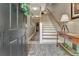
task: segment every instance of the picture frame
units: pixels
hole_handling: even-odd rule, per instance
[[[71,19],[74,19],[79,18],[79,3],[71,3]]]

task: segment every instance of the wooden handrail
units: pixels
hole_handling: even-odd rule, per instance
[[[62,28],[62,24],[58,21],[52,12],[47,8],[48,11],[50,16],[52,16],[55,21],[59,26],[61,28]]]
[[[65,35],[71,37],[78,39],[79,39],[79,34],[71,33],[62,32],[58,32],[59,35]]]
[[[70,50],[67,48],[61,43],[59,43],[59,47],[60,46],[71,56],[76,56],[76,54],[75,54]]]
[[[63,37],[63,35],[66,40],[69,40],[73,43],[71,44],[75,44],[78,45],[79,43],[79,35],[78,34],[70,33],[59,32],[58,34],[62,37]],[[59,43],[59,44],[63,49],[64,47],[65,52],[66,50],[70,55],[77,56],[79,55],[79,54],[75,52],[78,52],[73,49],[74,48],[69,47],[65,47],[63,43]]]

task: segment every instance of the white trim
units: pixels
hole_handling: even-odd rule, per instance
[[[18,4],[17,6],[17,30],[18,28]]]
[[[10,6],[9,11],[10,9],[9,13],[10,19],[9,17],[10,28],[11,30],[11,3],[8,5]]]
[[[42,40],[42,22],[40,22],[40,44]]]
[[[11,24],[12,25],[11,13],[11,9],[12,5],[11,7],[12,4],[10,2],[9,7],[9,29],[7,30],[15,30],[18,29],[18,6],[16,7],[17,13],[16,11],[17,21],[17,28],[13,28],[13,29],[12,28]]]

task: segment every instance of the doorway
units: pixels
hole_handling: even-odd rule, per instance
[[[39,41],[39,22],[37,22],[36,25],[36,32],[34,36],[32,37],[31,41]]]

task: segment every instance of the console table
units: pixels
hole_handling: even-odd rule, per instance
[[[62,32],[58,32],[58,35],[62,36],[64,39],[65,40],[70,40],[72,44],[72,47],[70,49],[65,47],[64,44],[60,43],[59,43],[66,51],[72,55],[79,55],[79,34],[69,33]],[[75,46],[75,51],[73,47]],[[77,52],[78,52],[78,54],[74,53]],[[73,52],[74,51],[76,52]]]

